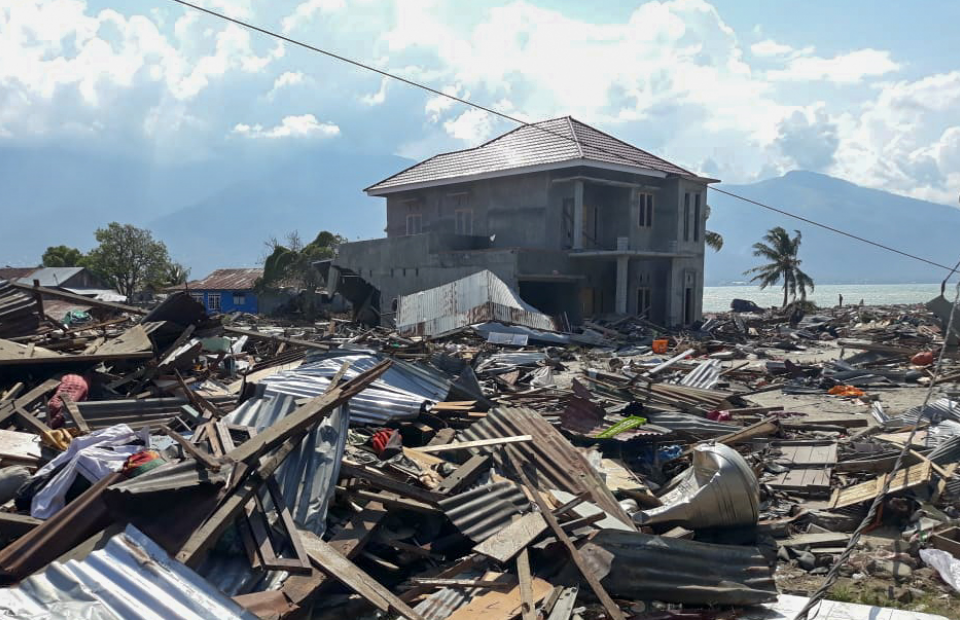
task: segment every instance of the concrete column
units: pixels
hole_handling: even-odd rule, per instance
[[[583,201],[584,189],[582,180],[576,180],[574,183],[574,198],[573,221],[573,249],[583,249],[583,240],[584,206]]]
[[[628,291],[628,286],[629,256],[617,256],[617,262],[616,285],[615,310],[617,314],[626,314],[628,305],[627,301]]]

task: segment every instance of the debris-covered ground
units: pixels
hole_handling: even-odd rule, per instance
[[[24,618],[328,618],[395,616],[427,620],[613,618],[791,618],[833,570],[839,575],[818,617],[960,618],[960,367],[956,344],[946,338],[942,304],[926,307],[839,308],[804,317],[744,313],[713,316],[693,330],[668,330],[636,318],[593,318],[571,334],[496,323],[474,324],[430,339],[336,319],[290,326],[252,316],[209,316],[182,292],[147,310],[0,283],[0,580],[0,616]],[[839,562],[907,442],[903,463],[845,561]],[[904,615],[851,607],[850,603],[909,611]]]

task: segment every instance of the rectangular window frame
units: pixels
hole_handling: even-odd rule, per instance
[[[423,217],[421,213],[408,213],[406,216],[406,235],[410,236],[422,233],[423,227]]]
[[[683,241],[688,242],[690,239],[690,217],[691,197],[691,193],[688,192],[684,194],[683,216]]]
[[[461,235],[473,235],[473,208],[460,208],[455,211],[455,233]]]
[[[207,298],[207,306],[209,310],[218,312],[221,311],[221,293],[208,293]]]
[[[701,198],[702,194],[698,192],[699,193],[694,194],[694,208],[693,231],[693,240],[699,243],[701,235],[700,233],[701,225]]]
[[[246,293],[242,292],[232,292],[232,303],[237,306],[241,306],[246,305]]]
[[[637,288],[636,299],[637,297],[637,311],[636,313],[638,316],[646,314],[648,318],[652,305],[652,291],[650,287],[643,286]]]
[[[653,228],[653,223],[654,199],[654,194],[650,193],[642,192],[638,194],[638,214],[637,225],[641,228]]]

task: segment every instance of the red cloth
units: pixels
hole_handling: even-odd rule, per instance
[[[374,434],[370,441],[375,453],[382,459],[388,458],[402,449],[402,442],[399,433],[393,429],[382,429]]]
[[[53,396],[47,404],[48,413],[50,418],[49,426],[52,428],[60,428],[64,423],[64,418],[62,413],[63,407],[61,395],[66,394],[75,402],[83,401],[87,398],[89,390],[89,385],[85,378],[79,375],[73,374],[68,374],[63,377]]]

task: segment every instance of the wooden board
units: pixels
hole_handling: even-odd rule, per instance
[[[771,487],[784,490],[799,491],[810,493],[829,494],[831,489],[830,480],[831,473],[829,469],[793,469],[779,475],[767,484]]]
[[[540,513],[532,512],[514,521],[506,527],[477,545],[473,551],[503,563],[507,562],[536,539],[547,530],[548,526]]]
[[[533,437],[530,435],[515,436],[489,439],[484,439],[473,441],[457,442],[438,445],[430,445],[419,448],[414,448],[413,450],[425,453],[431,453],[482,447],[486,447],[512,443],[532,441]]]
[[[790,547],[829,547],[845,545],[850,538],[850,534],[829,532],[823,533],[802,534],[784,540],[778,541],[778,545]]]
[[[775,460],[779,463],[794,466],[831,465],[837,463],[837,442],[822,442],[812,441],[810,442],[784,442],[774,445],[783,453]]]
[[[519,585],[508,591],[494,590],[477,597],[448,616],[447,620],[508,620],[521,614],[522,604],[520,588]],[[537,578],[532,578],[531,582],[532,600],[534,604],[542,600],[553,590],[553,586],[547,581]]]
[[[876,479],[842,489],[835,489],[828,508],[839,508],[873,500],[882,488],[884,477],[880,476]],[[893,493],[906,490],[926,484],[931,478],[932,470],[928,461],[917,465],[911,466],[901,470],[893,478],[890,485],[889,493]]]
[[[410,620],[424,620],[422,616],[416,612],[376,580],[358,567],[334,548],[309,531],[301,531],[302,541],[311,560],[319,568],[384,612],[393,611]]]

